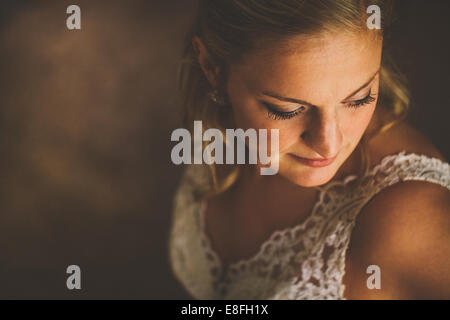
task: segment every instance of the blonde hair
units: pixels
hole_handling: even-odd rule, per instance
[[[191,29],[187,34],[179,76],[183,113],[183,125],[192,131],[193,120],[203,120],[203,130],[215,127],[224,133],[226,128],[234,128],[231,108],[218,107],[209,99],[208,94],[213,89],[202,71],[192,44],[193,37],[198,36],[206,46],[211,59],[221,72],[218,79],[219,87],[224,87],[227,79],[228,66],[238,62],[248,53],[271,40],[287,39],[294,35],[314,35],[323,30],[347,30],[357,32],[367,32],[366,21],[368,17],[365,9],[370,5],[377,5],[381,8],[382,18],[382,29],[378,31],[371,31],[385,38],[392,17],[393,1],[385,0],[284,0],[280,1],[266,0],[199,0],[197,15]],[[369,169],[369,156],[367,150],[367,142],[376,135],[387,130],[406,117],[409,107],[409,94],[405,85],[405,80],[389,58],[385,47],[380,72],[380,89],[379,102],[373,120],[364,134],[358,146],[362,163],[360,175],[365,175]],[[217,165],[210,165],[213,188],[209,195],[218,194],[230,188],[237,180],[240,174],[239,165]],[[376,128],[371,124],[378,118]]]

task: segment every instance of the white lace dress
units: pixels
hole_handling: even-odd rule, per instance
[[[363,177],[351,175],[340,181],[332,181],[322,187],[318,200],[308,218],[301,224],[283,230],[275,231],[261,246],[257,254],[248,259],[241,260],[229,266],[225,271],[222,267],[220,259],[211,247],[211,243],[204,230],[204,216],[205,202],[195,199],[196,190],[203,190],[209,187],[206,168],[200,165],[190,165],[185,172],[175,198],[169,242],[169,254],[171,267],[176,277],[193,297],[199,299],[345,299],[342,280],[345,272],[345,256],[356,217],[366,203],[382,189],[399,182],[409,180],[419,180],[439,184],[450,189],[450,165],[438,159],[412,153],[407,154],[403,151],[397,154],[386,156]]]

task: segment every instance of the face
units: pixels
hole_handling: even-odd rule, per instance
[[[295,37],[278,44],[274,44],[245,57],[238,65],[231,65],[226,89],[233,111],[236,127],[246,129],[250,128],[279,129],[279,169],[278,174],[298,185],[307,187],[321,185],[331,180],[338,170],[354,151],[368,126],[375,110],[379,86],[379,72],[381,60],[382,40],[365,34],[342,34],[325,34],[312,38]],[[319,167],[308,164],[298,158],[317,159],[335,158],[329,165]]]

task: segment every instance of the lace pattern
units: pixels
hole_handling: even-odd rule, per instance
[[[343,295],[345,289],[342,281],[345,271],[345,255],[357,215],[366,203],[375,195],[383,189],[398,182],[410,180],[428,181],[439,184],[450,189],[450,165],[438,159],[412,153],[408,154],[403,152],[385,157],[363,177],[351,175],[340,181],[333,181],[323,186],[313,210],[306,220],[298,225],[274,232],[260,247],[258,253],[247,259],[243,259],[224,268],[219,257],[213,249],[205,231],[204,216],[207,202],[196,199],[194,190],[204,190],[209,187],[207,168],[200,166],[191,166],[186,170],[174,201],[174,212],[169,242],[171,265],[176,276],[190,293],[197,299],[345,299]]]

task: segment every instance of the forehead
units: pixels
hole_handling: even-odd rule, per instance
[[[245,57],[241,64],[231,69],[231,75],[235,74],[249,90],[255,93],[259,91],[269,91],[284,96],[295,98],[306,98],[305,95],[313,99],[326,92],[330,95],[336,95],[349,94],[369,79],[380,67],[382,42],[381,38],[372,37],[365,34],[323,34],[318,36],[306,38],[302,36],[294,37],[283,41],[269,43],[256,52]]]

